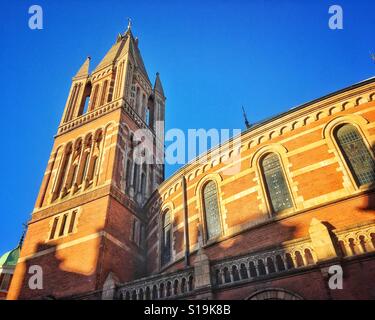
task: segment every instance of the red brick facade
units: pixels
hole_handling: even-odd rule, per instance
[[[129,29],[114,45],[97,68],[89,75],[87,60],[75,77],[43,181],[7,299],[100,297],[130,299],[163,298],[270,299],[346,299],[374,299],[375,293],[370,284],[375,277],[375,232],[374,183],[360,185],[335,136],[337,129],[347,124],[354,126],[373,162],[375,139],[375,79],[371,79],[299,107],[251,128],[224,144],[209,151],[204,162],[197,160],[190,163],[163,182],[163,165],[135,168],[130,156],[133,145],[132,133],[139,128],[145,128],[155,135],[152,123],[146,123],[146,112],[152,112],[152,121],[164,119],[164,96],[159,77],[152,88],[133,37]],[[289,196],[290,206],[280,212],[275,212],[266,183],[262,159],[271,152],[276,154]],[[211,181],[215,183],[221,235],[209,239],[207,216],[203,188]],[[163,244],[163,215],[167,210],[171,218],[170,258],[167,263],[162,263]],[[343,290],[329,289],[327,267],[339,264],[343,270]],[[32,264],[43,267],[43,290],[30,290],[28,282],[31,275],[27,272]],[[87,113],[83,113],[78,102],[89,88],[93,90]],[[90,161],[84,166],[85,150],[89,150]],[[120,289],[111,291],[111,284],[117,284]],[[152,148],[159,148],[156,141]],[[147,101],[147,106],[139,101]]]

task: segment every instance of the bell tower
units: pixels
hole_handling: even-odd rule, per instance
[[[114,44],[94,70],[90,73],[90,56],[86,59],[74,77],[62,116],[28,228],[21,254],[15,272],[8,299],[29,299],[69,297],[102,289],[106,279],[121,282],[133,280],[143,275],[145,263],[145,230],[146,222],[141,209],[154,190],[164,179],[163,145],[164,141],[165,97],[159,74],[152,85],[147,73],[138,45],[138,39],[133,37],[130,23],[126,32],[118,35]],[[41,271],[42,288],[36,288],[29,284],[36,281],[36,269]]]

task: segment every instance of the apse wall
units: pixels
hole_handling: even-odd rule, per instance
[[[188,263],[193,264],[198,249],[203,248],[208,257],[212,261],[264,250],[307,237],[312,217],[322,221],[332,230],[341,230],[374,220],[373,193],[374,152],[375,136],[375,77],[290,110],[271,119],[254,126],[226,143],[213,149],[185,166],[160,185],[150,198],[145,207],[148,223],[146,235],[148,273],[156,273],[181,269]],[[356,167],[359,152],[364,160],[362,172]]]

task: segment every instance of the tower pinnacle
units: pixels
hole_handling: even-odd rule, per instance
[[[83,64],[77,73],[74,78],[87,77],[89,74],[89,67],[91,58],[92,57],[88,56]]]
[[[161,83],[159,71],[158,73],[157,71],[156,76],[154,87],[154,91],[156,91],[164,97],[164,91]]]

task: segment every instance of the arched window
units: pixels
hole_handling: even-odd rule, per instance
[[[64,121],[65,122],[69,121],[72,119],[75,107],[76,101],[80,91],[80,85],[78,85],[76,84],[73,89],[70,97],[66,114]]]
[[[59,219],[58,217],[55,217],[53,221],[53,224],[49,239],[52,240],[55,236],[56,231]]]
[[[146,108],[146,122],[147,124],[151,130],[155,130],[154,126],[155,118],[155,104],[154,100],[152,96],[151,95],[148,99],[148,100]]]
[[[99,88],[99,84],[96,84],[93,91],[92,101],[90,103],[90,108],[89,106],[90,111],[93,111],[95,108],[98,94]]]
[[[97,173],[97,169],[101,150],[102,132],[100,130],[97,134],[91,155],[91,159],[89,165],[87,175],[87,180],[89,185],[92,183]]]
[[[292,207],[292,202],[291,197],[285,178],[278,155],[274,153],[268,153],[261,161],[261,166],[263,173],[268,196],[270,204],[272,208],[273,214],[281,211]]]
[[[130,159],[127,160],[126,175],[126,190],[130,190],[129,189],[131,181],[131,169],[132,169],[131,167],[132,163]]]
[[[171,261],[171,240],[172,232],[171,215],[169,210],[168,210],[163,214],[162,221],[162,257],[161,257],[163,265]]]
[[[345,124],[338,128],[335,135],[339,146],[347,164],[351,171],[355,179],[358,186],[366,185],[371,183],[375,183],[375,163],[373,158],[370,152],[364,143],[363,139],[358,131],[353,125],[349,124]]]
[[[151,127],[150,118],[150,110],[147,106],[146,108],[146,112],[145,121],[148,126]]]
[[[90,97],[88,94],[87,96],[83,97],[82,104],[82,114],[85,114],[87,112],[89,103]]]
[[[72,186],[76,181],[78,170],[78,166],[80,161],[82,146],[82,141],[80,140],[79,139],[75,147],[75,149],[73,155],[72,162],[70,166],[70,170],[67,177],[66,186],[67,192],[69,192]]]
[[[139,112],[141,102],[140,99],[141,99],[140,96],[140,89],[137,85],[136,92],[136,101],[135,110],[138,114]]]
[[[142,99],[141,110],[140,109],[139,114],[143,119],[145,116],[145,112],[147,107],[146,104],[146,97],[143,93]]]
[[[206,224],[207,240],[220,236],[222,233],[221,221],[220,216],[218,197],[217,188],[215,181],[210,181],[203,187],[203,198],[205,218]]]
[[[139,164],[135,163],[134,166],[133,179],[133,183],[134,191],[137,192],[138,190],[138,185],[139,169]]]
[[[85,85],[82,97],[81,104],[78,111],[78,116],[79,116],[86,113],[88,111],[90,98],[92,88],[91,86],[91,82],[89,82]]]
[[[105,104],[105,100],[107,92],[108,80],[106,80],[103,85],[102,93],[100,103],[99,105],[101,106]]]
[[[142,196],[144,196],[145,198],[146,194],[146,177],[145,173],[142,173],[141,176],[141,192]]]
[[[143,224],[141,224],[140,229],[139,244],[142,248],[144,246],[145,242],[145,228]]]
[[[85,178],[86,179],[88,168],[89,161],[92,147],[92,138],[90,135],[86,140],[84,149],[82,159],[80,163],[80,167],[78,175],[76,181],[77,184],[77,188],[81,188],[80,187]]]
[[[68,216],[68,214],[64,214],[62,218],[61,226],[60,227],[59,236],[60,236],[64,235],[66,224]]]
[[[70,143],[66,148],[64,158],[63,156],[63,161],[58,178],[57,183],[57,184],[53,199],[54,200],[59,197],[67,174],[68,168],[70,164],[72,153],[72,146]]]

